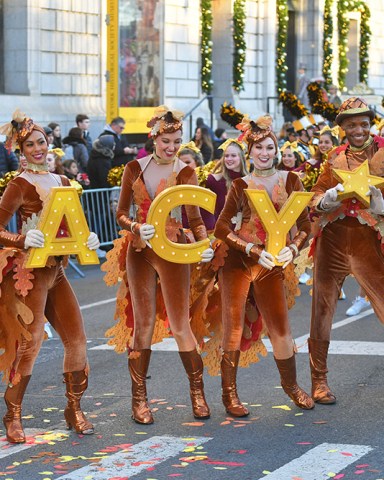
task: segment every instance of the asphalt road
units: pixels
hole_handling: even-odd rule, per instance
[[[384,377],[383,372],[384,356],[383,328],[373,314],[367,314],[361,318],[350,318],[345,322],[345,311],[358,291],[353,279],[347,279],[345,287],[348,299],[339,302],[332,335],[334,353],[329,356],[329,380],[337,396],[337,404],[331,406],[317,405],[313,411],[303,411],[295,407],[279,386],[279,378],[271,352],[257,364],[239,371],[238,384],[241,400],[249,405],[250,417],[237,420],[227,416],[221,402],[220,377],[205,377],[207,399],[211,408],[211,419],[197,422],[191,412],[187,380],[177,353],[171,344],[153,352],[148,381],[148,390],[156,423],[146,426],[135,424],[130,417],[130,387],[126,357],[105,348],[104,332],[113,322],[115,289],[105,287],[99,267],[82,268],[87,278],[80,279],[70,268],[68,274],[82,307],[88,338],[88,351],[91,368],[89,389],[81,405],[95,425],[95,435],[82,436],[66,431],[62,412],[66,402],[61,373],[62,347],[56,336],[43,344],[23,405],[23,423],[29,436],[27,444],[22,446],[9,446],[3,436],[0,440],[0,478],[19,480],[79,480],[128,480],[161,480],[169,478],[223,480],[299,480],[348,479],[373,480],[384,479],[384,442],[383,433]],[[309,391],[309,371],[305,340],[308,334],[311,299],[308,286],[303,286],[301,296],[291,314],[293,332],[300,350],[297,356],[298,374],[301,386]],[[5,411],[0,401],[0,415]],[[1,395],[5,388],[3,383],[0,389]]]

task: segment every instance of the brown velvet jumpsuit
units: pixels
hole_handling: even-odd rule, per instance
[[[384,260],[381,236],[375,228],[381,220],[380,216],[371,214],[369,210],[355,198],[344,200],[340,207],[327,212],[319,209],[319,205],[327,190],[337,185],[338,181],[332,174],[332,169],[353,170],[360,166],[365,160],[369,160],[370,174],[384,177],[384,148],[379,148],[384,142],[380,137],[374,137],[374,141],[364,150],[356,152],[345,146],[340,147],[330,154],[327,165],[312,190],[315,194],[312,201],[312,210],[320,227],[315,233],[313,294],[311,326],[309,344],[313,397],[320,403],[334,403],[336,399],[327,385],[326,379],[327,367],[327,355],[333,318],[341,287],[345,278],[352,273],[360,285],[365,291],[379,320],[384,324],[384,284],[381,280],[384,276]],[[372,223],[372,228],[366,221]]]

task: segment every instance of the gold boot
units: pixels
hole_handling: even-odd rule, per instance
[[[333,404],[336,402],[336,398],[330,389],[327,383],[327,359],[329,344],[329,342],[324,340],[317,340],[309,338],[308,341],[308,345],[310,361],[310,365],[312,382],[312,396],[315,402],[323,404]]]
[[[70,429],[75,428],[76,433],[89,435],[94,433],[94,426],[86,418],[80,407],[80,401],[88,385],[88,376],[86,370],[84,370],[73,372],[68,372],[63,374],[66,387],[66,395],[68,402],[64,412],[64,416],[67,424],[67,428]]]
[[[6,431],[6,438],[9,443],[23,443],[26,441],[24,431],[22,425],[21,418],[22,402],[26,389],[32,375],[27,376],[22,376],[19,382],[15,385],[9,384],[3,397],[7,407],[7,414],[3,417],[3,421]]]
[[[202,419],[206,419],[210,417],[210,410],[205,399],[203,379],[203,363],[200,355],[195,348],[193,351],[187,352],[179,352],[184,367],[189,379],[190,387],[190,394],[192,405],[193,414],[195,418]]]
[[[147,402],[146,377],[150,361],[151,353],[150,349],[142,349],[131,353],[141,353],[137,358],[128,357],[128,364],[132,385],[132,417],[135,422],[142,424],[152,424],[154,421],[153,417]]]
[[[315,406],[314,402],[310,396],[303,390],[298,386],[296,376],[296,366],[295,357],[293,354],[290,358],[281,360],[274,358],[279,371],[281,379],[281,384],[285,392],[293,401],[299,408],[306,409],[311,409]]]
[[[222,400],[227,412],[235,417],[243,417],[249,415],[248,409],[241,403],[237,393],[236,377],[240,354],[239,350],[234,351],[223,351],[221,363],[222,393]]]

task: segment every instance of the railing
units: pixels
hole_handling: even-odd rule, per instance
[[[116,210],[121,187],[113,187],[115,188],[92,189],[84,190],[80,199],[88,224],[90,230],[98,234],[101,246],[111,245],[114,239],[118,238],[118,234],[119,228],[116,222]]]
[[[192,114],[203,102],[207,100],[210,111],[210,127],[212,130],[213,124],[213,96],[211,95],[207,95],[202,98],[186,113],[184,117],[184,121],[186,121],[189,117],[189,127],[190,131],[189,134],[189,138],[193,137],[194,130],[193,125],[193,118]]]

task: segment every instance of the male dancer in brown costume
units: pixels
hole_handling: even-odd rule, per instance
[[[364,161],[368,160],[370,175],[384,176],[384,142],[382,138],[370,135],[370,128],[374,113],[363,98],[352,97],[343,102],[335,121],[345,132],[348,144],[338,147],[329,154],[328,162],[312,191],[316,193],[312,201],[312,213],[319,218],[319,229],[315,236],[313,247],[314,256],[314,275],[312,313],[309,346],[313,398],[317,403],[330,404],[335,403],[336,398],[327,384],[327,357],[333,316],[342,284],[346,276],[352,273],[358,282],[364,289],[380,321],[384,323],[384,283],[377,280],[384,278],[383,229],[384,202],[381,190],[373,186],[369,187],[371,197],[369,209],[356,198],[349,198],[342,201],[338,200],[338,192],[345,190],[333,175],[333,169],[353,170],[359,167]]]

